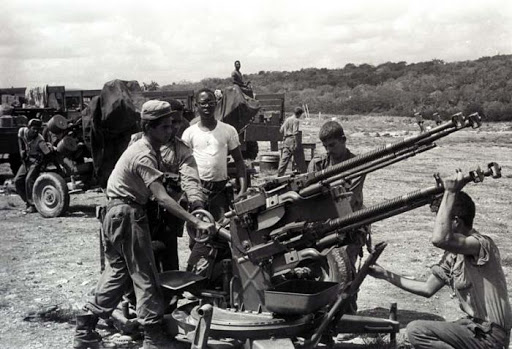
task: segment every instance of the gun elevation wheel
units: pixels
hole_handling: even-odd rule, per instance
[[[51,172],[43,173],[37,178],[34,184],[33,191],[33,200],[37,210],[43,217],[48,218],[60,216],[66,212],[69,207],[70,198],[66,182],[59,174]]]

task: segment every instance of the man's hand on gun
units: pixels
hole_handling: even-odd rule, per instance
[[[215,223],[201,221],[196,224],[196,229],[205,233],[206,233],[206,235],[210,236],[214,235],[217,230],[215,224]]]
[[[451,178],[450,178],[443,180],[443,184],[445,191],[449,192],[456,193],[462,190],[463,187],[467,184],[467,180],[465,179],[461,169],[456,169],[456,174]]]

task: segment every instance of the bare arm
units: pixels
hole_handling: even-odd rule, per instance
[[[202,230],[206,230],[212,234],[215,232],[215,225],[212,223],[203,222],[198,218],[188,212],[184,209],[173,199],[168,195],[162,183],[157,180],[150,184],[149,188],[154,196],[157,200],[159,204],[165,208],[168,212],[177,217],[183,220],[192,224],[196,228]]]
[[[454,232],[454,225],[463,224],[458,217],[453,217],[451,212],[455,202],[456,195],[463,188],[465,184],[460,168],[453,179],[448,179],[443,181],[445,191],[436,217],[435,224],[432,236],[432,243],[437,247],[453,253],[468,255],[478,255],[480,248],[480,243],[476,238],[459,234]]]
[[[245,193],[247,189],[246,173],[246,169],[244,161],[241,152],[240,147],[236,147],[236,148],[230,151],[230,155],[232,156],[235,163],[236,168],[237,172],[237,177],[239,181],[240,185],[240,191],[238,195]]]
[[[432,274],[429,277],[426,281],[413,280],[389,271],[378,265],[375,265],[370,268],[370,275],[376,278],[384,280],[408,292],[428,298],[438,292],[444,285],[443,281]]]

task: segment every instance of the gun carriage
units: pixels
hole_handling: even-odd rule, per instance
[[[371,265],[375,262],[385,247],[385,242],[375,246],[351,283],[333,282],[330,269],[337,267],[328,262],[336,247],[350,244],[357,240],[363,226],[403,213],[436,201],[443,195],[444,189],[438,174],[434,186],[412,192],[353,213],[350,204],[350,184],[352,180],[435,147],[435,141],[461,129],[480,127],[480,117],[477,113],[467,116],[458,113],[448,122],[426,132],[380,148],[353,158],[322,171],[277,178],[249,191],[244,198],[234,203],[233,210],[226,214],[230,227],[220,226],[215,236],[203,236],[199,233],[193,238],[202,242],[209,241],[215,247],[218,240],[228,243],[233,258],[215,263],[205,277],[185,272],[173,271],[161,273],[162,287],[175,292],[189,291],[199,297],[199,302],[189,303],[177,308],[172,315],[182,329],[189,334],[193,348],[207,347],[208,339],[234,339],[235,343],[249,347],[275,348],[316,347],[320,341],[342,332],[372,332],[391,333],[393,339],[400,326],[396,319],[375,319],[344,314],[346,299],[358,290]],[[477,169],[465,176],[466,181],[480,182],[487,176],[500,178],[500,167],[492,162],[485,170]],[[217,285],[210,284],[215,275],[221,276]],[[207,212],[196,212],[209,220]]]

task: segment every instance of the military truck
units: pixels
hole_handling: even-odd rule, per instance
[[[21,163],[21,159],[19,153],[17,137],[18,129],[23,126],[31,119],[38,117],[44,122],[48,120],[57,113],[67,115],[66,100],[66,92],[64,86],[46,86],[41,89],[40,99],[32,106],[27,105],[30,101],[27,100],[25,87],[17,88],[0,88],[0,96],[3,109],[9,109],[9,115],[0,116],[0,163],[9,162],[13,174],[15,175]]]

